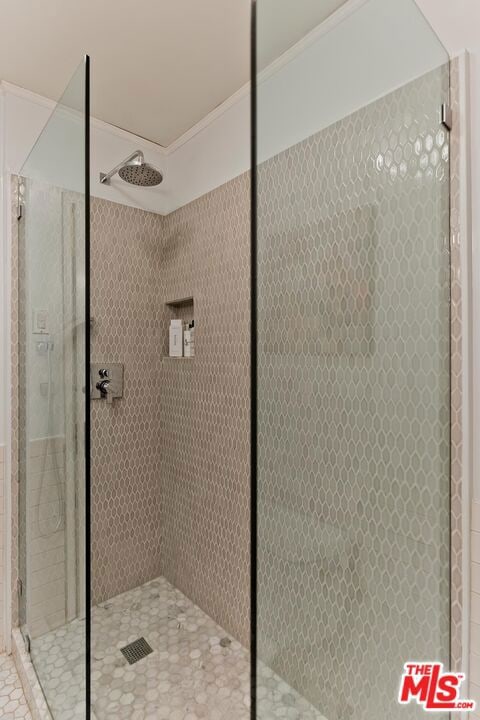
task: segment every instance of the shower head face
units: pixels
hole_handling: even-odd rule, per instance
[[[124,181],[136,186],[147,187],[151,187],[159,185],[163,180],[162,173],[148,163],[143,162],[143,163],[128,164],[121,168],[118,172],[119,175]]]

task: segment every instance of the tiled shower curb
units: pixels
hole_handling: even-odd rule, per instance
[[[36,673],[29,657],[25,650],[23,638],[19,629],[14,629],[12,633],[12,655],[24,690],[25,696],[31,712],[33,720],[53,720],[49,710],[38,680]]]
[[[13,629],[12,636],[12,654],[17,671],[24,690],[25,695],[33,720],[53,720],[39,682],[34,668],[28,655],[25,650],[23,638],[19,629]],[[92,709],[91,714],[91,720],[97,720],[95,714]]]

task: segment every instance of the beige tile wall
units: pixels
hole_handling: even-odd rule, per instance
[[[110,406],[98,400],[92,403],[92,542],[94,603],[103,600],[163,574],[235,636],[247,644],[249,629],[249,233],[249,179],[245,174],[165,218],[97,199],[92,200],[92,361],[125,363],[124,397]],[[171,312],[166,302],[194,296],[197,354],[191,362],[168,359],[168,325]]]
[[[159,323],[160,313],[159,287],[161,282],[159,265],[162,239],[162,216],[92,197],[91,212],[91,294],[92,336],[91,358],[93,362],[118,362],[124,364],[124,396],[110,405],[100,400],[92,401],[91,439],[92,453],[91,484],[92,512],[92,595],[95,604],[161,575],[161,518],[162,486],[159,449],[162,423],[160,401],[163,390],[160,372],[162,337]]]
[[[450,140],[450,223],[451,283],[451,483],[451,630],[451,647],[452,669],[462,672],[462,630],[464,606],[462,568],[463,540],[463,505],[462,501],[464,477],[463,464],[463,442],[462,419],[463,415],[462,308],[462,292],[461,251],[464,238],[464,230],[461,226],[462,177],[460,164],[461,154],[461,124],[459,61],[455,59],[451,64],[450,80],[451,88],[451,101],[454,120]]]
[[[462,401],[463,342],[462,335],[462,284],[464,280],[461,269],[461,249],[468,239],[462,211],[468,196],[468,189],[465,184],[468,180],[462,172],[461,162],[462,152],[468,153],[468,148],[462,146],[469,141],[465,129],[469,123],[460,114],[468,109],[461,105],[461,83],[466,78],[463,74],[468,68],[468,56],[452,59],[450,77],[453,126],[450,138],[451,154],[450,190],[451,200],[451,258],[452,278],[451,301],[451,351],[452,411],[451,415],[452,437],[451,457],[452,463],[452,514],[451,518],[452,546],[451,600],[452,604],[452,657],[454,669],[464,672],[462,652],[462,633],[464,622],[470,620],[470,653],[469,684],[462,689],[465,697],[476,699],[477,711],[471,715],[472,720],[480,720],[480,502],[474,500],[471,507],[470,618],[465,619],[465,588],[468,584],[462,576],[462,558],[465,539],[464,519],[462,508],[462,496],[465,491],[465,473],[462,463],[463,450]]]
[[[329,719],[388,720],[416,717],[416,709],[399,707],[396,698],[403,663],[413,656],[449,660],[450,380],[449,141],[439,122],[439,105],[449,86],[447,66],[371,104],[265,163],[258,172],[259,381],[258,566],[258,631],[260,656]]]
[[[95,402],[93,410],[93,549],[94,601],[103,600],[162,573],[243,642],[248,640],[249,529],[248,506],[248,449],[249,193],[247,176],[242,176],[165,218],[95,199],[92,211],[92,270],[93,359],[125,362],[125,398],[111,407]],[[167,312],[163,303],[192,295],[195,300],[196,358],[188,363],[161,359],[167,348]],[[472,622],[472,634],[480,629],[480,605],[478,627]],[[476,590],[472,602],[475,612]]]
[[[95,401],[92,410],[92,521],[93,601],[100,602],[163,573],[175,575],[180,587],[236,636],[247,642],[248,634],[248,318],[249,187],[245,175],[167,218],[96,199],[92,201],[92,360],[124,362],[125,366],[125,398],[111,406]],[[194,294],[197,320],[197,357],[185,372],[161,359],[167,348],[168,312],[165,301]],[[59,585],[60,546],[45,548],[45,538],[37,539],[42,551],[33,561],[43,564],[51,558],[47,581],[32,589],[39,603],[47,603],[51,622],[59,618],[58,595],[49,597]],[[169,405],[178,389],[186,396],[186,377],[190,376],[191,403],[204,406],[201,415],[202,446],[184,404],[184,427],[179,420],[178,409]],[[187,469],[171,443],[175,431],[184,442],[197,448]],[[13,343],[16,348],[18,301],[15,269],[13,303]],[[14,611],[16,617],[16,586],[17,566],[15,554],[12,570]],[[161,447],[170,448],[178,468],[161,456]],[[17,473],[12,476],[13,503],[16,509]],[[172,560],[162,565],[162,552],[173,550]],[[188,484],[193,490],[190,500],[183,506]],[[16,378],[18,358],[15,352],[11,367]],[[228,382],[233,377],[238,387],[232,395]],[[13,460],[17,452],[17,435],[14,427]],[[202,527],[206,528],[205,543],[197,538]],[[13,531],[17,539],[17,514],[14,510]],[[14,243],[14,269],[18,244]],[[12,401],[16,407],[16,381]],[[192,501],[196,507],[195,517],[191,515]]]
[[[160,250],[160,281],[157,299],[160,312],[165,354],[169,314],[164,302],[193,296],[195,317],[195,358],[191,360],[164,359],[161,364],[158,389],[160,420],[159,436],[161,497],[160,522],[162,536],[161,559],[162,574],[237,638],[247,645],[249,637],[249,591],[250,575],[249,552],[249,351],[250,203],[248,175],[243,175],[166,217]]]

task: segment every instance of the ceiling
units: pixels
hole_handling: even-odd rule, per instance
[[[166,147],[249,81],[250,31],[250,0],[94,0],[0,0],[0,78],[55,100],[59,98],[85,52],[92,58],[92,115]],[[259,0],[259,67],[264,67],[340,6],[346,0]]]

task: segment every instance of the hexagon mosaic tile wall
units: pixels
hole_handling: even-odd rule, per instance
[[[162,390],[159,380],[161,334],[159,324],[159,250],[161,239],[162,218],[156,215],[92,197],[91,210],[91,252],[93,259],[91,272],[92,362],[118,362],[124,364],[124,397],[109,404],[100,400],[93,400],[91,425],[92,459],[91,479],[93,603],[106,600],[158,576],[161,572],[161,527],[160,523],[161,477],[159,442],[161,419],[159,400]]]
[[[92,360],[125,363],[124,397],[111,406],[101,401],[92,402],[92,541],[94,602],[106,600],[162,574],[243,643],[249,640],[249,273],[250,221],[249,178],[245,174],[165,218],[93,198],[92,203]],[[194,296],[196,329],[196,356],[190,363],[168,359],[168,325],[170,317],[167,301]]]
[[[249,459],[250,386],[249,371],[250,184],[248,175],[242,175],[165,218],[165,240],[162,244],[160,263],[164,337],[167,333],[168,314],[163,303],[169,300],[193,296],[195,313],[195,358],[190,361],[165,360],[162,364],[159,401],[161,420],[160,448],[162,481],[161,523],[162,531],[162,569],[164,576],[245,645],[249,639],[249,594],[250,580],[249,537],[250,529],[249,502],[250,482]]]
[[[463,390],[462,287],[465,280],[462,275],[462,265],[461,250],[468,238],[467,230],[463,225],[461,209],[464,191],[461,164],[461,143],[460,71],[459,58],[451,60],[450,77],[450,87],[453,118],[453,125],[450,137],[450,180],[451,288],[451,531],[451,652],[452,668],[458,672],[462,671],[462,631],[464,608],[464,591],[462,574],[464,521],[462,506],[464,480],[463,453]]]
[[[431,415],[432,393],[441,386],[442,405],[447,391],[444,350],[449,338],[441,318],[448,309],[447,218],[442,214],[437,225],[439,194],[447,192],[448,141],[438,128],[438,83],[432,76],[419,81],[273,159],[260,169],[261,299],[260,458],[261,464],[260,645],[263,660],[332,719],[395,717],[383,698],[397,680],[402,648],[424,647],[447,628],[428,624],[427,613],[439,614],[431,599],[446,591],[448,561],[435,550],[447,540],[436,533],[431,518],[446,513],[436,479],[446,474],[446,411]],[[238,639],[248,638],[248,321],[249,179],[242,176],[166,218],[93,199],[92,216],[94,354],[126,363],[125,407],[94,406],[94,431],[93,546],[94,598],[98,602],[163,573]],[[198,356],[189,364],[160,359],[166,350],[167,300],[194,295]],[[452,397],[453,412],[455,493],[459,491],[461,394]],[[460,382],[461,325],[453,329],[454,384]],[[438,468],[427,467],[416,459],[425,447],[443,456]],[[333,292],[317,293],[319,280],[329,280],[325,267],[338,278]],[[143,379],[163,389],[157,406],[144,391]],[[459,322],[459,277],[455,275],[452,322]],[[13,318],[18,310],[17,259],[14,245]],[[319,233],[340,240],[336,250],[314,243]],[[461,551],[456,542],[451,573],[460,573]],[[403,392],[395,396],[392,371],[404,379]],[[435,238],[445,245],[431,256],[427,240]],[[424,297],[422,287],[437,286],[438,297]],[[354,674],[367,659],[373,673]],[[454,537],[459,538],[459,514],[453,516]],[[413,203],[415,212],[411,223],[403,209]],[[454,597],[456,615],[461,614],[461,592]],[[417,108],[430,101],[431,112],[419,115]],[[14,349],[11,368],[16,379],[18,356]],[[405,425],[405,416],[413,408],[418,416]],[[321,352],[321,364],[312,365],[313,354]],[[377,522],[382,515],[391,525],[390,530]],[[413,375],[407,362],[418,355]],[[13,518],[14,554],[18,522]],[[439,342],[431,356],[433,331]],[[406,460],[400,475],[395,459]],[[419,331],[412,348],[411,327]],[[377,367],[373,359],[383,353],[383,362]],[[418,587],[418,599],[405,590]],[[360,302],[350,304],[353,288]],[[391,468],[388,487],[381,482]],[[369,413],[379,419],[367,426]],[[314,465],[324,468],[320,481]]]
[[[258,631],[260,657],[331,720],[392,720],[417,717],[420,709],[399,707],[395,701],[402,664],[410,657],[449,658],[450,359],[449,154],[448,134],[439,124],[439,107],[448,87],[448,68],[442,68],[322,131],[262,165],[258,173],[259,333],[259,476]]]

